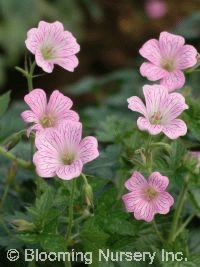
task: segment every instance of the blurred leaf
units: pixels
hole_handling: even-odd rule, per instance
[[[28,108],[27,107],[24,102],[16,102],[12,104],[12,105],[9,109],[0,120],[0,137],[2,138],[6,138],[10,135],[19,131],[25,128],[25,124],[21,118],[20,113],[21,115],[21,112]]]
[[[8,91],[8,92],[0,96],[0,119],[2,116],[6,111],[8,107],[10,99],[10,91]]]
[[[182,35],[186,38],[191,39],[195,38],[199,38],[200,34],[200,12],[198,11],[194,13],[193,13],[189,16],[185,17],[182,21],[177,24],[177,25],[173,30],[174,33],[177,34]]]
[[[119,158],[121,153],[121,149],[122,149],[120,145],[108,145],[104,151],[102,150],[99,156],[99,157],[89,164],[86,165],[84,169],[84,172],[89,175],[95,175],[102,178],[109,180],[110,180],[114,179],[116,174],[118,162],[119,162]],[[102,167],[103,165],[103,169]]]

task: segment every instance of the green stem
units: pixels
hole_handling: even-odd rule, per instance
[[[17,163],[17,164],[23,168],[27,169],[31,169],[32,168],[32,164],[31,163],[26,161],[22,159],[20,159],[15,156],[10,152],[6,150],[6,149],[1,146],[0,147],[0,154],[13,161]]]
[[[183,231],[193,218],[194,218],[195,214],[191,214],[185,221],[181,226],[176,232],[174,236],[174,239]]]
[[[73,224],[73,218],[74,212],[73,214],[74,202],[75,193],[76,183],[76,179],[73,179],[72,181],[72,185],[70,197],[69,203],[68,214],[69,221],[68,222],[68,226],[66,231],[66,235],[65,237],[67,242],[67,246],[68,246],[71,239],[71,235]],[[65,267],[70,267],[72,266],[70,261],[65,261]]]
[[[76,178],[72,179],[72,185],[70,197],[69,203],[68,216],[69,220],[67,229],[66,233],[66,237],[67,243],[68,244],[71,238],[70,239],[73,223],[73,217],[74,213],[73,215],[74,201],[75,193],[76,183],[76,179],[74,179]]]
[[[0,209],[2,209],[7,196],[9,188],[9,184],[8,183],[5,187],[5,188],[0,204]]]
[[[87,185],[88,183],[88,181],[86,177],[82,172],[81,175],[83,178],[85,184]]]
[[[145,155],[146,157],[146,166],[149,173],[151,173],[152,169],[152,161],[153,157],[152,153],[152,149],[151,145],[152,141],[152,137],[150,134],[148,141]]]
[[[28,85],[28,88],[29,92],[32,91],[33,87],[33,74],[36,64],[35,60],[30,66],[30,70],[27,74],[26,77]]]
[[[155,221],[155,218],[152,222],[152,225],[158,237],[162,243],[162,245],[165,241],[160,232],[158,229],[157,225]]]
[[[169,243],[174,242],[177,236],[178,226],[178,224],[183,207],[185,200],[188,189],[188,184],[189,183],[185,182],[180,193],[177,203],[177,208],[175,210],[172,222],[172,225],[168,240]],[[179,232],[180,234],[180,231]]]

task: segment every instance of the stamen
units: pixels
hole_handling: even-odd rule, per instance
[[[75,157],[74,153],[70,152],[66,152],[63,156],[62,154],[62,163],[65,165],[69,165],[74,161]]]
[[[163,58],[161,62],[161,67],[166,70],[170,72],[174,71],[175,69],[175,64],[173,59]]]
[[[159,111],[155,112],[154,113],[151,117],[150,120],[151,125],[152,124],[160,124],[162,120],[161,112]]]
[[[151,186],[147,186],[149,187],[145,188],[144,192],[144,196],[147,201],[150,201],[156,198],[158,194],[158,193],[155,189],[155,188]]]
[[[47,60],[52,59],[54,54],[54,48],[50,46],[44,46],[42,47],[41,48],[41,52],[44,59]]]
[[[49,114],[45,114],[41,116],[39,120],[40,124],[44,127],[42,128],[47,128],[55,126],[55,118]]]

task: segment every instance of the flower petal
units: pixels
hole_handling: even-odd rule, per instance
[[[188,108],[188,106],[185,102],[185,98],[180,94],[178,93],[172,93],[170,94],[169,94],[168,98],[163,106],[162,111],[163,122],[166,124],[170,124],[170,122],[181,114],[184,110]]]
[[[156,65],[159,65],[161,57],[160,52],[158,40],[154,39],[151,39],[144,44],[139,51],[140,55],[147,59],[151,62]]]
[[[32,122],[36,122],[34,123],[38,122],[38,117],[35,113],[30,110],[25,110],[27,111],[23,111],[21,114],[22,119],[26,122],[28,123]]]
[[[137,220],[144,220],[148,222],[151,222],[153,219],[155,214],[155,210],[152,204],[148,202],[144,202],[143,205],[138,205],[134,212],[134,215]]]
[[[36,167],[36,171],[40,177],[52,177],[56,175],[56,170],[60,163],[58,160],[58,156],[56,152],[57,151],[53,151],[50,149],[46,148],[44,149],[39,150],[34,154],[33,159],[33,163],[34,163]]]
[[[168,97],[168,90],[164,86],[158,85],[144,85],[143,88],[143,92],[145,97],[146,107],[149,118],[154,115],[155,112],[161,111],[162,108],[165,104]]]
[[[44,59],[40,51],[38,49],[35,54],[35,59],[38,66],[42,68],[45,72],[50,73],[53,71],[54,66],[53,62],[45,60]]]
[[[52,60],[53,63],[58,65],[69,71],[73,72],[76,67],[78,66],[79,62],[78,58],[74,55],[71,55],[71,56],[59,58],[57,58],[54,60]]]
[[[150,123],[146,118],[140,117],[139,117],[137,121],[138,128],[143,131],[148,131],[150,134],[155,135],[156,135],[162,132],[163,127],[162,125],[154,124],[150,124]]]
[[[36,133],[35,144],[36,148],[40,150],[40,149],[44,149],[51,150],[56,154],[56,153],[60,153],[63,149],[65,145],[65,139],[58,130],[59,129],[51,128],[46,128],[48,129],[43,129],[43,130]]]
[[[185,82],[185,78],[184,73],[180,70],[176,70],[172,72],[167,73],[169,74],[168,75],[161,79],[160,84],[168,88],[169,93],[170,92],[180,88],[183,87],[183,86]]]
[[[125,207],[128,212],[134,212],[136,207],[136,206],[145,204],[145,201],[139,196],[135,196],[135,193],[133,192],[129,192],[131,193],[128,193],[122,196],[122,200],[124,201]]]
[[[80,122],[76,122],[67,120],[68,121],[64,121],[58,125],[58,131],[60,134],[65,145],[64,144],[63,149],[66,149],[70,151],[74,151],[74,152],[78,150],[79,144],[81,140],[82,130],[82,125]]]
[[[177,55],[177,60],[178,68],[183,70],[184,69],[194,66],[197,62],[197,50],[191,45],[184,45],[180,50]]]
[[[32,131],[36,131],[36,133],[42,130],[43,129],[41,125],[38,123],[35,124],[31,126],[27,129],[27,136],[29,139],[30,134]]]
[[[163,192],[159,194],[159,195],[153,202],[156,212],[157,213],[163,214],[167,214],[169,212],[170,208],[174,203],[174,199],[173,198],[168,192]]]
[[[133,111],[139,112],[140,113],[146,117],[147,115],[146,108],[144,104],[139,97],[135,96],[133,96],[127,99],[128,104],[128,108],[132,110]]]
[[[39,119],[39,116],[43,114],[46,110],[47,103],[46,94],[42,89],[34,89],[28,94],[24,97],[25,102],[28,104],[31,109],[36,115]]]
[[[159,66],[157,66],[149,62],[145,62],[141,65],[140,70],[140,72],[142,76],[146,77],[151,81],[155,81],[160,80],[160,79],[165,77],[168,73],[167,71]]]
[[[174,119],[171,123],[170,125],[163,126],[163,133],[171,139],[176,139],[181,136],[184,136],[187,132],[187,127],[185,123],[185,122],[180,119]]]
[[[156,135],[162,132],[163,126],[158,124],[150,124],[147,130],[151,135]]]
[[[131,191],[135,190],[135,188],[142,188],[147,185],[147,181],[146,180],[142,175],[140,172],[136,171],[134,171],[132,175],[125,183],[126,184],[124,184],[127,189]]]
[[[91,161],[99,156],[98,145],[97,139],[96,138],[91,136],[86,136],[80,143],[80,147],[79,154],[80,158],[84,164]]]
[[[72,164],[68,165],[64,165],[60,166],[56,169],[56,173],[59,178],[66,180],[70,180],[77,177],[81,174],[83,166],[83,164],[81,160],[74,160]]]
[[[30,29],[27,33],[27,39],[25,41],[26,46],[29,51],[31,51],[31,53],[35,54],[38,48],[38,44],[40,43],[40,36],[38,36],[38,30],[37,28],[34,28]]]
[[[163,176],[158,172],[153,172],[150,176],[148,180],[149,185],[153,186],[158,192],[160,192],[164,191],[167,187],[169,183],[169,181],[168,177],[164,176]]]
[[[56,117],[57,120],[60,120],[65,119],[77,121],[79,120],[79,118],[78,114],[74,111],[68,110],[72,107],[73,103],[71,99],[66,96],[65,96],[57,90],[55,90],[51,95],[47,107],[47,112],[51,114]]]
[[[59,58],[64,57],[68,57],[77,53],[80,51],[80,46],[77,42],[75,37],[73,36],[71,32],[67,31],[65,31],[62,36],[62,40],[57,44],[57,50],[56,57]]]
[[[170,57],[171,58],[176,57],[177,52],[182,48],[185,42],[185,40],[182,36],[176,35],[166,32],[162,32],[160,33],[159,42],[159,46],[162,56]]]

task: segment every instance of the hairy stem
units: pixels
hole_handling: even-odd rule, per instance
[[[177,232],[179,227],[178,228],[178,224],[183,207],[187,193],[188,189],[188,184],[186,181],[183,185],[182,189],[179,196],[177,203],[177,206],[174,213],[172,224],[171,231],[170,230],[168,241],[169,243],[174,242],[177,236]],[[180,231],[179,232],[180,234]]]
[[[73,225],[73,218],[74,212],[73,214],[74,202],[75,193],[76,183],[76,179],[72,179],[72,187],[71,189],[69,202],[68,215],[69,220],[67,229],[66,234],[67,245],[69,243],[72,229]]]
[[[28,162],[22,159],[17,158],[17,157],[10,152],[6,150],[6,149],[1,146],[0,147],[0,154],[9,159],[15,162],[21,167],[27,169],[32,169],[32,167],[33,167],[31,162]]]

